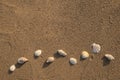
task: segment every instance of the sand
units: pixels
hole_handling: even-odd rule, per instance
[[[120,80],[120,0],[0,0],[0,62],[1,60],[0,67],[0,80]],[[17,66],[17,69],[12,73],[8,72],[10,65],[16,64],[17,60],[21,55],[29,59],[30,61],[21,66]],[[100,53],[95,55],[91,51],[90,45],[95,42],[101,45],[102,49]],[[83,50],[88,51],[92,56],[93,54],[93,59],[88,59],[80,62],[80,55]],[[103,58],[105,53],[112,54],[115,58],[115,60],[108,63]],[[58,49],[62,49],[68,53],[68,57],[60,57],[55,54]],[[55,56],[55,62],[49,65],[45,64],[45,60],[50,56]],[[38,58],[34,58],[33,54],[36,49],[42,49],[43,51],[42,55]],[[76,58],[78,61],[77,65],[71,66],[69,63],[69,58],[72,57]]]

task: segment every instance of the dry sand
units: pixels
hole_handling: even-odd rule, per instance
[[[120,0],[0,0],[0,63],[1,61],[0,68],[0,80],[120,80]],[[91,60],[88,59],[84,61],[79,61],[80,54],[83,50],[87,50],[91,55],[92,53],[90,47],[93,42],[99,43],[102,47],[101,53],[93,56],[95,57]],[[16,63],[17,59],[22,56],[26,56],[30,61],[22,66],[18,66],[14,73],[9,73],[8,69],[11,65]],[[112,54],[116,59],[109,64],[104,60],[101,59],[105,53]],[[63,49],[68,53],[68,57],[62,58],[54,54],[58,49]],[[55,55],[56,61],[49,65],[47,65],[44,63],[47,57]],[[42,49],[43,51],[42,56],[36,59],[35,59],[33,55],[35,50]],[[78,64],[73,66],[69,65],[69,57],[74,57],[78,59]]]

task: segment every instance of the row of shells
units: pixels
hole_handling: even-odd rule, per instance
[[[101,50],[101,46],[99,44],[95,43],[94,42],[91,46],[92,48],[92,52],[95,53],[100,53]],[[24,57],[20,57],[19,59],[18,57],[17,63],[22,65],[23,64],[29,61],[28,60],[28,59]],[[82,51],[81,56],[82,59],[86,59],[89,58],[90,55],[89,54],[87,51]],[[67,54],[64,50],[57,50],[57,54],[59,54],[59,55],[64,57],[68,55]],[[77,59],[72,57],[69,59],[70,64],[74,65],[77,64]],[[110,61],[116,59],[110,54],[105,54],[104,56]],[[35,57],[37,57],[41,56],[42,52],[42,50],[36,50],[34,54]],[[51,56],[52,57],[48,57],[46,61],[46,63],[51,63],[55,61],[55,58]],[[9,69],[11,72],[15,71],[16,67],[17,66],[13,65],[9,67],[11,68]]]

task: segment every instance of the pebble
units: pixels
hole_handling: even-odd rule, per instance
[[[17,66],[13,65],[9,67],[11,68],[9,69],[11,72],[15,71],[16,67]]]
[[[34,54],[37,58],[38,57],[42,54],[42,50],[36,50]]]
[[[70,58],[70,63],[73,65],[77,64],[77,59],[73,58]]]

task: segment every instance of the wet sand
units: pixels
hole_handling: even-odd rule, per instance
[[[0,80],[120,80],[120,0],[1,0],[0,3],[0,62],[1,60],[0,69]],[[92,60],[88,59],[80,62],[80,54],[83,50],[87,50],[91,54],[92,54],[90,46],[93,42],[99,43],[101,45],[102,49],[100,53],[95,55]],[[22,56],[23,56],[29,59],[29,62],[28,62],[22,66],[17,66],[17,68],[12,74],[8,71],[10,66],[16,63],[17,59]],[[102,59],[105,53],[112,54],[116,59],[110,63],[106,62],[106,60]],[[63,58],[55,54],[57,49],[62,49],[68,53],[68,56]],[[34,58],[33,54],[36,49],[42,49],[43,51],[42,56],[38,58]],[[45,64],[45,60],[50,56],[54,56],[56,61],[49,65]],[[71,66],[69,63],[69,57],[74,57],[78,60],[78,64]]]

